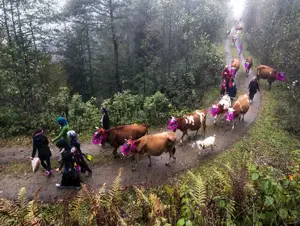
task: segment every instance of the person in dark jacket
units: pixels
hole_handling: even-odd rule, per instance
[[[102,118],[101,119],[101,123],[100,127],[101,127],[106,130],[110,128],[110,124],[109,117],[107,111],[104,107],[101,107]]]
[[[258,82],[257,77],[254,77],[252,81],[249,84],[249,89],[250,105],[253,101],[254,96],[258,90],[259,91],[260,91]]]
[[[64,169],[62,173],[62,179],[60,184],[56,184],[56,187],[60,188],[72,186],[76,187],[76,189],[80,189],[81,187],[81,181],[79,176],[79,172],[77,171],[76,164],[73,157],[71,152],[71,148],[64,139],[57,141],[56,146],[60,149],[62,149],[61,154],[62,159],[61,164],[57,171],[61,171],[61,170],[64,165]]]
[[[226,80],[225,79],[222,81],[220,93],[220,98],[221,98],[225,95],[226,89]]]
[[[38,152],[38,156],[42,165],[46,171],[46,172],[45,176],[49,176],[52,174],[51,170],[51,165],[50,158],[52,155],[49,146],[48,147],[49,142],[42,129],[37,129],[33,136],[33,148],[31,158],[31,160],[35,157],[36,153],[37,150]]]
[[[237,92],[237,90],[236,85],[234,80],[232,80],[229,84],[228,94],[231,100],[231,104],[233,104],[233,100],[235,99]]]
[[[90,176],[92,174],[92,170],[89,167],[87,163],[84,158],[84,155],[86,158],[86,155],[82,153],[82,151],[80,147],[80,143],[78,139],[78,137],[75,131],[73,130],[69,130],[67,134],[68,134],[70,141],[70,142],[72,149],[75,147],[75,149],[72,153],[75,159],[76,163],[80,166],[82,174],[83,173],[88,172],[88,176]]]

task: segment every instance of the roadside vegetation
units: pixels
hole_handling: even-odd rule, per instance
[[[176,225],[295,225],[300,222],[300,171],[299,167],[300,151],[300,140],[285,130],[282,121],[287,116],[281,113],[286,106],[285,101],[289,94],[278,84],[270,92],[266,91],[267,86],[262,86],[263,97],[262,108],[259,116],[247,135],[239,140],[232,148],[222,153],[205,158],[199,167],[178,176],[170,183],[153,188],[137,187],[128,187],[124,192],[120,182],[121,176],[121,170],[112,188],[105,188],[105,184],[99,191],[92,191],[85,185],[76,197],[66,196],[60,203],[52,204],[44,204],[39,202],[37,197],[33,201],[27,202],[24,187],[20,192],[19,201],[13,202],[1,199],[0,219],[5,226],[7,221],[16,224],[31,225],[35,222],[41,222],[37,225]]]

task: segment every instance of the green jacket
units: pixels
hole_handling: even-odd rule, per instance
[[[53,142],[55,142],[62,138],[66,140],[66,141],[70,146],[70,141],[68,136],[67,133],[70,129],[69,126],[69,124],[66,125],[60,128],[60,132],[58,136],[53,139]]]

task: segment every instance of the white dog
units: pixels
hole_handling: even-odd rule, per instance
[[[215,139],[216,135],[215,135],[207,137],[205,140],[200,140],[196,141],[190,145],[194,148],[196,145],[199,151],[198,156],[200,153],[200,151],[209,147],[211,147],[211,150],[213,150],[215,146]]]

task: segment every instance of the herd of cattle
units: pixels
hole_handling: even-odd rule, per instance
[[[93,144],[97,145],[99,144],[103,146],[107,143],[114,147],[113,154],[115,158],[117,155],[117,149],[122,145],[122,150],[121,151],[124,156],[131,155],[135,158],[135,164],[132,168],[133,172],[136,168],[137,164],[140,155],[148,156],[149,160],[149,167],[151,167],[151,156],[159,156],[165,152],[170,154],[169,161],[165,164],[168,165],[171,158],[177,159],[175,157],[176,130],[179,129],[182,133],[180,143],[182,143],[185,135],[188,135],[188,130],[195,131],[194,139],[202,126],[203,130],[203,134],[205,138],[207,110],[195,110],[197,111],[185,115],[182,117],[171,117],[167,128],[172,131],[148,135],[148,126],[144,124],[135,124],[119,126],[106,130],[98,127],[93,136]],[[224,117],[228,121],[232,122],[232,130],[234,130],[237,120],[243,120],[250,107],[250,100],[249,95],[246,93],[239,96],[232,106],[231,100],[228,95],[224,95],[218,103],[212,105],[211,114],[214,118],[214,122],[215,126],[218,118],[221,118],[221,125],[223,125]],[[284,74],[272,68],[265,65],[261,65],[257,67],[257,79],[267,79],[270,90],[271,84],[276,80],[284,81]],[[209,147],[213,148],[215,144],[215,136],[210,136],[203,140],[196,141],[195,144],[200,149],[205,149]],[[240,67],[240,59],[233,59],[231,63],[231,73],[234,78]],[[253,64],[252,57],[247,57],[245,65],[246,76],[249,76],[249,71]]]

